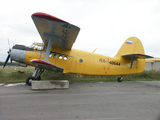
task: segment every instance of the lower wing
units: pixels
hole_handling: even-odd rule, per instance
[[[43,60],[34,59],[30,61],[32,63],[36,66],[41,69],[51,70],[52,71],[59,72],[63,72],[64,69],[57,66],[51,63],[43,61]]]

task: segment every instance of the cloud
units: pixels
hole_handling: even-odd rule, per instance
[[[5,0],[2,5],[0,9],[1,11],[0,16],[1,20],[0,25],[0,43],[3,47],[1,49],[0,54],[4,56],[8,48],[7,38],[10,38],[11,45],[16,38],[16,44],[23,44],[28,46],[35,42],[42,42],[42,41],[31,18],[31,15],[36,12],[44,12],[50,14],[76,25],[81,28],[81,30],[73,47],[76,49],[85,50],[91,52],[97,47],[96,53],[105,55],[110,56],[114,56],[121,46],[126,39],[131,36],[135,36],[139,38],[142,42],[144,46],[147,55],[148,54],[159,56],[160,54],[159,49],[160,38],[159,34],[160,28],[160,7],[159,9],[160,2],[157,0],[136,0],[132,1],[122,0],[98,0],[100,1],[94,0],[66,0],[36,0],[32,1],[30,0],[26,1],[16,0]],[[4,60],[6,59],[0,56],[0,60]]]

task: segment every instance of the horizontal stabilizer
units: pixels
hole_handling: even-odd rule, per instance
[[[132,57],[137,59],[138,58],[144,59],[147,58],[153,58],[153,57],[148,55],[136,53],[132,53],[130,54],[125,54],[121,56],[123,57],[127,57],[131,58]]]
[[[131,64],[130,69],[132,69],[132,67],[134,60],[139,59],[153,58],[153,57],[148,55],[136,53],[133,53],[129,54],[125,54],[121,56],[123,57],[127,57],[131,59]]]
[[[43,61],[43,60],[34,59],[30,61],[32,63],[36,66],[41,69],[51,70],[52,71],[59,72],[63,72],[63,68],[57,67],[59,66],[54,65],[51,63]]]

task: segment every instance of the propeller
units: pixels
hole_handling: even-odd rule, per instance
[[[12,60],[10,58],[11,49],[9,39],[8,40],[9,49],[8,53],[7,51],[8,55],[3,66],[3,69],[5,67],[8,62],[9,58],[10,59],[12,64]]]
[[[10,58],[10,54],[9,53],[3,66],[3,68],[4,68],[8,62],[9,58]]]

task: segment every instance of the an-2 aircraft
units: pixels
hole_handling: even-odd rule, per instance
[[[8,56],[3,67],[6,65],[9,59],[16,61],[25,66],[30,65],[35,67],[35,70],[32,76],[29,76],[26,80],[26,85],[31,85],[31,80],[39,80],[41,79],[40,75],[42,74],[44,70],[51,70],[57,72],[71,73],[87,75],[99,75],[103,76],[110,75],[108,76],[115,75],[122,75],[118,78],[118,82],[121,82],[123,78],[123,75],[139,73],[143,71],[145,67],[145,58],[152,58],[151,56],[145,55],[143,46],[140,40],[135,37],[131,37],[126,40],[121,47],[118,52],[114,57],[110,57],[88,52],[75,49],[72,49],[72,46],[75,41],[80,30],[80,28],[76,26],[58,18],[51,15],[44,13],[39,12],[32,14],[32,18],[37,29],[44,43],[33,43],[31,47],[27,47],[23,45],[16,45],[9,49]]]

